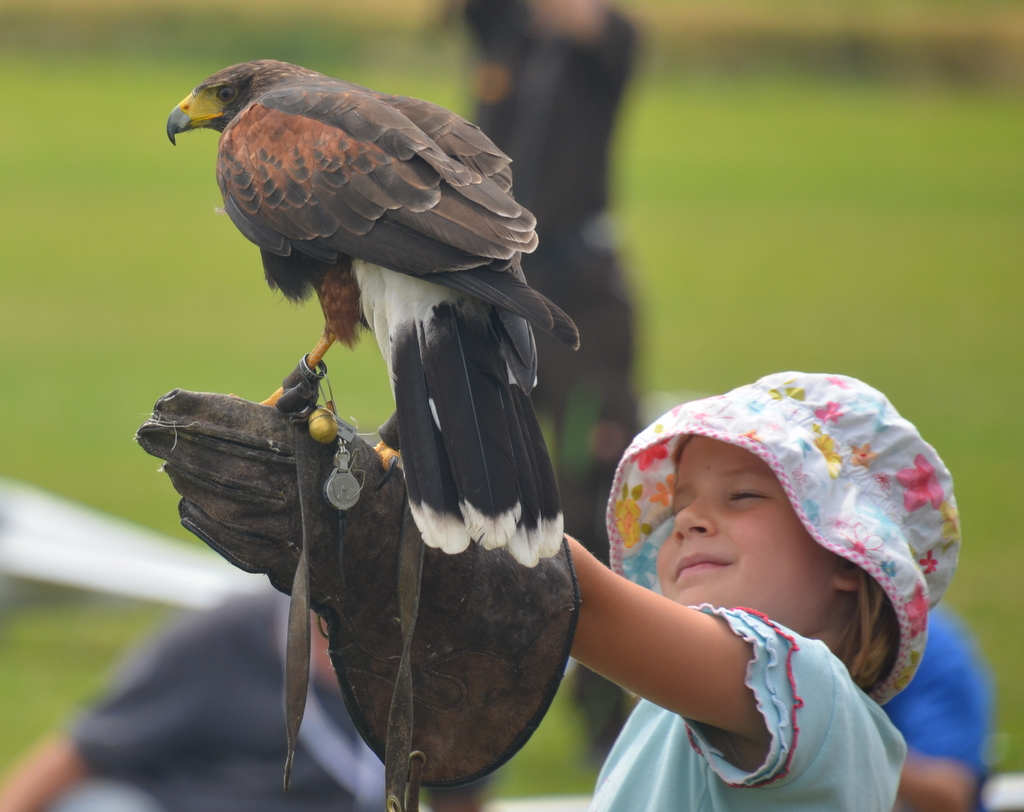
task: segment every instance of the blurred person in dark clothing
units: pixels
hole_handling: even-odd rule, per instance
[[[322,637],[315,630],[311,658],[311,683],[287,793],[282,786],[286,747],[283,682],[288,596],[269,591],[258,596],[233,599],[212,610],[187,615],[141,645],[123,663],[111,688],[64,733],[40,746],[17,767],[0,790],[0,812],[376,812],[384,807],[384,769],[378,757],[363,743],[349,717]],[[439,794],[435,812],[447,812],[446,799]]]
[[[608,213],[609,147],[615,121],[635,57],[637,38],[633,24],[599,0],[465,0],[464,14],[479,46],[480,60],[476,69],[477,123],[513,160],[513,193],[537,216],[538,250],[522,259],[527,281],[565,310],[580,328],[581,346],[576,353],[538,334],[539,384],[531,396],[539,414],[551,421],[554,432],[554,453],[566,532],[581,540],[600,560],[609,561],[604,515],[616,462],[638,429],[637,402],[631,379],[634,349],[633,311],[628,284],[616,252],[615,233]],[[625,702],[621,689],[580,667],[575,686],[584,708],[595,758],[602,761],[625,717]]]

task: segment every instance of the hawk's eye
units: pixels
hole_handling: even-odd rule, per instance
[[[237,90],[231,86],[222,86],[217,90],[216,95],[219,101],[225,103],[229,103],[234,100],[237,95]]]

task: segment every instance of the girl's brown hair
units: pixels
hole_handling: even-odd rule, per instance
[[[855,684],[867,691],[890,673],[899,648],[900,635],[899,626],[895,611],[889,599],[877,581],[861,568],[850,562],[848,566],[857,568],[860,581],[857,592],[857,603],[851,620],[832,652],[846,665]]]

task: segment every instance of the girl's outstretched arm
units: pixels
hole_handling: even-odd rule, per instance
[[[753,692],[744,684],[747,666],[752,656],[752,647],[730,629],[724,620],[675,603],[613,573],[574,539],[568,538],[579,582],[582,603],[571,656],[628,690],[682,716],[698,721],[731,735],[709,737],[738,768],[756,769],[767,754],[770,738],[764,719],[757,710]]]

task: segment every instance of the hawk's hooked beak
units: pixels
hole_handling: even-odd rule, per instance
[[[192,93],[174,108],[168,118],[166,129],[168,137],[172,144],[176,144],[175,136],[180,133],[205,126],[207,121],[223,116],[222,107],[207,94],[201,93],[198,97]]]

